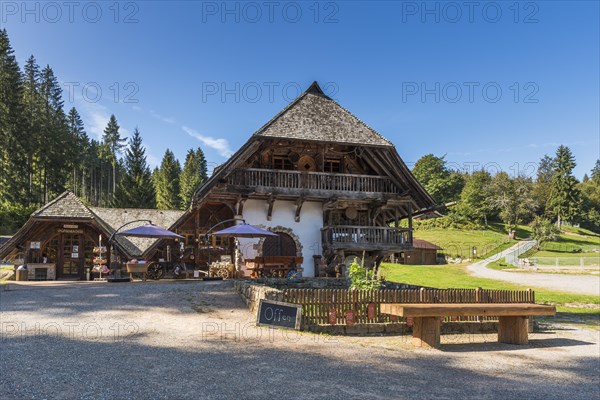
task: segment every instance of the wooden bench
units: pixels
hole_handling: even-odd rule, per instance
[[[539,315],[555,315],[556,307],[534,304],[515,303],[489,304],[476,303],[456,304],[427,304],[417,303],[413,304],[389,303],[381,305],[381,313],[413,318],[413,345],[419,347],[432,347],[436,348],[440,346],[441,318],[447,316],[459,317],[468,316],[499,316],[498,341],[503,343],[518,344],[528,344],[528,317]]]
[[[271,277],[287,277],[287,273],[291,270],[298,269],[303,262],[303,257],[293,256],[266,256],[264,257],[257,257],[252,260],[245,260],[248,262],[253,262],[255,267],[247,268],[252,271],[252,278],[258,278],[262,276]]]

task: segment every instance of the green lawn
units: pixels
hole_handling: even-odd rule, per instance
[[[381,274],[389,281],[440,288],[462,288],[473,289],[479,287],[486,289],[517,290],[524,290],[528,288],[507,282],[476,277],[469,274],[464,265],[422,266],[383,263],[381,267]],[[532,288],[535,292],[536,302],[541,303],[556,305],[559,317],[570,320],[575,319],[588,325],[597,325],[600,318],[600,296],[583,295],[540,288]]]
[[[498,223],[494,223],[489,225],[488,229],[474,230],[466,230],[442,228],[419,229],[414,232],[414,237],[418,239],[423,239],[442,247],[445,254],[451,257],[471,258],[472,254],[472,248],[475,246],[477,250],[477,258],[483,258],[487,256],[501,251],[515,244],[517,241],[509,240],[505,229],[503,225]],[[517,231],[517,239],[524,239],[530,235],[530,229],[525,226],[520,226]]]

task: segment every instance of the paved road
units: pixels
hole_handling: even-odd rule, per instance
[[[524,241],[518,243],[506,250],[482,261],[472,264],[467,267],[472,274],[479,277],[505,281],[532,287],[538,287],[566,291],[581,294],[596,295],[600,295],[600,276],[586,275],[559,274],[537,273],[513,272],[502,271],[491,269],[486,267],[490,262],[495,261],[514,251],[520,246],[524,246],[526,242]]]
[[[496,333],[442,336],[443,350],[412,349],[409,336],[334,336],[273,330],[255,326],[255,320],[229,282],[149,282],[132,284],[80,283],[23,285],[15,283],[0,292],[0,372],[0,396],[1,400],[16,399],[292,399],[496,399],[600,399],[599,340],[597,330],[552,329],[530,335],[530,345],[520,346],[497,343]]]

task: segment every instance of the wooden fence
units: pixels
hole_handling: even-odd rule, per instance
[[[384,303],[535,303],[535,295],[533,290],[520,291],[475,289],[436,289],[423,288],[417,289],[382,290],[374,291],[362,291],[343,289],[286,289],[279,293],[276,300],[298,304],[302,304],[302,325],[313,325],[330,324],[334,319],[336,324],[346,324],[348,312],[352,311],[353,323],[376,323],[407,322],[402,318],[381,314],[380,305]],[[448,317],[444,321],[468,321],[497,320],[497,317]]]

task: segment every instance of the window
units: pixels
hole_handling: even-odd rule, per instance
[[[324,164],[324,172],[339,173],[341,172],[341,164],[340,160],[334,159],[325,159]]]
[[[273,159],[273,169],[286,170],[291,170],[293,169],[293,165],[289,158],[285,156],[274,156]]]

